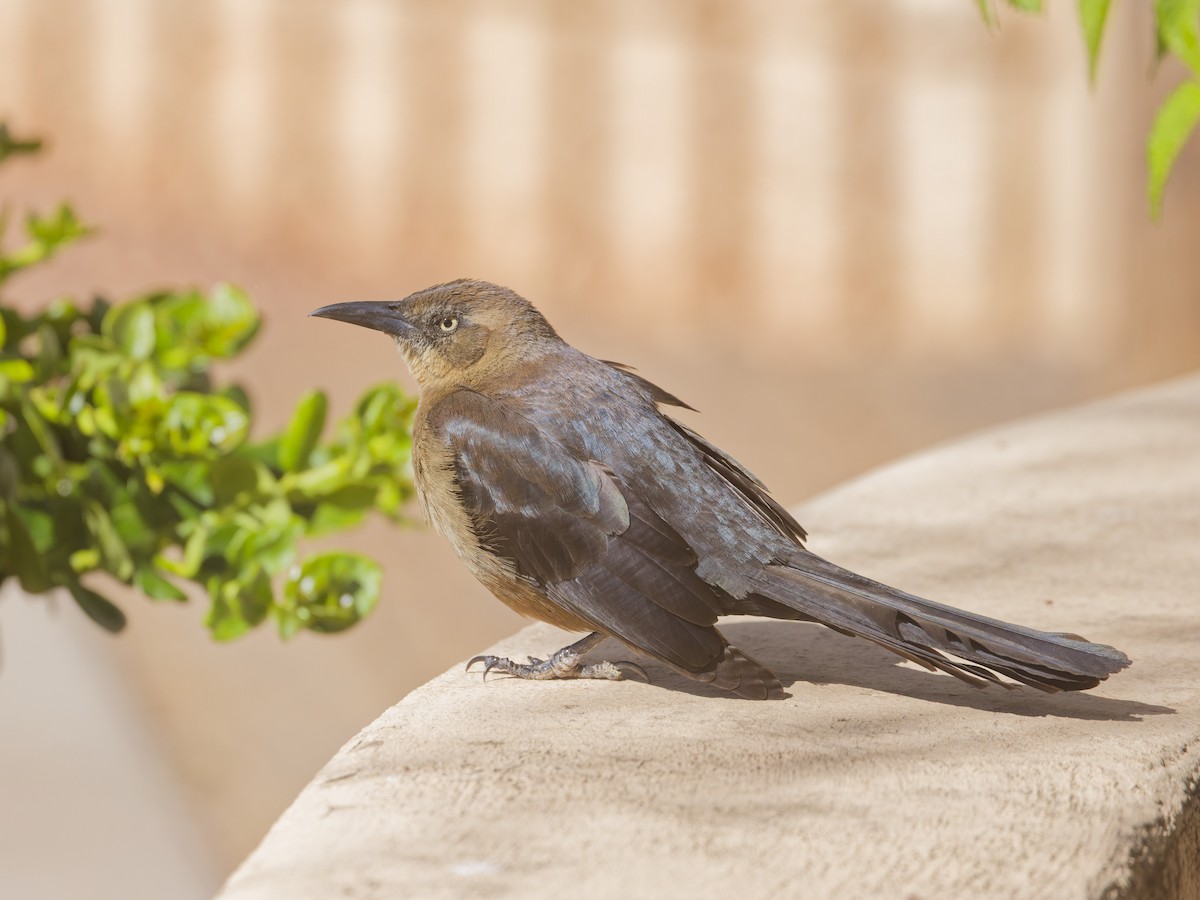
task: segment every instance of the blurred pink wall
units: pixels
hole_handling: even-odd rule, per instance
[[[10,298],[35,304],[62,292],[121,294],[161,284],[233,279],[253,292],[269,319],[263,337],[230,372],[250,384],[264,426],[279,425],[303,388],[327,386],[340,412],[364,385],[403,374],[387,342],[303,316],[328,301],[399,296],[433,282],[470,274],[510,284],[538,303],[567,338],[598,355],[627,361],[706,412],[692,422],[754,469],[789,503],[892,457],[972,428],[1195,367],[1200,358],[1200,147],[1187,148],[1168,192],[1164,222],[1146,220],[1141,152],[1155,104],[1175,76],[1169,68],[1150,81],[1150,26],[1140,4],[1115,4],[1096,90],[1089,92],[1073,6],[1055,3],[1041,19],[1006,15],[1000,34],[987,33],[969,0],[875,2],[552,0],[341,0],[0,0],[0,115],[20,133],[47,136],[50,153],[0,172],[0,193],[21,208],[69,199],[103,231],[53,267],[13,283]],[[514,629],[518,621],[481,591],[431,534],[372,527],[343,539],[386,561],[388,598],[370,623],[339,639],[303,638],[284,648],[270,633],[214,648],[199,623],[204,609],[155,606],[129,598],[130,633],[100,646],[154,727],[220,873],[232,867],[322,760],[358,727],[421,681]]]

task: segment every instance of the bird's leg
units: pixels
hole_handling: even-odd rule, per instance
[[[510,659],[488,655],[476,656],[467,663],[467,670],[477,663],[484,663],[483,675],[485,679],[490,672],[497,671],[519,678],[538,680],[587,678],[592,679],[621,680],[629,673],[635,673],[648,682],[650,678],[642,667],[630,661],[603,661],[585,665],[581,658],[586,652],[604,640],[606,636],[599,633],[593,633],[580,640],[557,651],[544,660],[532,656],[526,664],[516,663]]]

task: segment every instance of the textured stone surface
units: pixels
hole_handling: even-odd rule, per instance
[[[1192,378],[994,431],[889,466],[821,497],[800,510],[816,553],[937,600],[1050,630],[1074,631],[1128,651],[1135,665],[1090,694],[1045,696],[1029,689],[977,689],[901,661],[876,647],[809,624],[733,619],[724,627],[731,639],[777,671],[792,697],[782,702],[756,703],[715,695],[651,665],[654,683],[539,683],[497,678],[485,685],[457,667],[409,695],[348,743],[307,787],[224,889],[225,900],[491,896],[998,897],[1200,896],[1197,778],[1200,767],[1200,378]],[[543,654],[571,637],[536,625],[501,643],[497,652]]]

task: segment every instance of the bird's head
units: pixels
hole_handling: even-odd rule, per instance
[[[466,279],[426,288],[401,300],[339,303],[320,308],[309,314],[363,326],[391,335],[423,392],[469,387],[500,376],[523,361],[539,357],[562,341],[534,305],[507,288],[487,282]]]

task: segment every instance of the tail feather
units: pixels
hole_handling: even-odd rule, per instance
[[[912,595],[853,573],[806,552],[783,565],[769,567],[762,592],[768,598],[836,630],[867,639],[927,668],[942,670],[972,684],[999,683],[999,674],[1047,692],[1089,689],[1130,664],[1125,654],[1107,645],[1091,643],[1077,635],[1045,632],[971,613]]]

